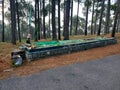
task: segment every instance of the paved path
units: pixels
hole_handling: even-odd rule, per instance
[[[95,60],[82,63],[77,63],[70,65],[60,67],[51,69],[35,74],[23,77],[12,77],[7,79],[1,80],[0,81],[0,90],[120,90],[120,55],[113,55],[115,56],[110,56],[102,59],[100,60]]]

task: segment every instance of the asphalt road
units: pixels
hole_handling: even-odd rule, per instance
[[[0,80],[0,90],[120,90],[120,55],[113,55],[115,56],[110,56],[99,60],[95,60],[82,63],[77,63],[70,65],[59,67],[51,69],[35,74],[23,77],[18,77],[16,76],[2,80]]]

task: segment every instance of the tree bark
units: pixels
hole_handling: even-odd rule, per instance
[[[60,0],[58,0],[58,39],[61,40],[61,34],[60,27],[61,29],[60,17]]]
[[[56,28],[55,25],[56,27],[55,18],[55,0],[52,0],[52,40],[57,40],[56,32]]]
[[[49,1],[49,33],[48,34],[50,39],[51,35],[51,31],[50,24],[51,23],[50,16],[51,11],[50,10],[50,0]]]
[[[78,4],[77,11],[77,19],[76,24],[75,35],[79,34],[78,33],[78,21],[79,9],[79,1],[81,0],[78,0]]]
[[[95,0],[93,0],[92,12],[92,16],[91,27],[91,35],[93,35],[93,30],[94,32],[93,28],[93,24],[94,12],[94,8]]]
[[[46,35],[45,22],[45,11],[44,13],[45,9],[45,0],[43,0],[43,38],[46,39]]]
[[[17,0],[16,0],[16,4],[17,16],[17,20],[18,28],[18,32],[19,42],[21,42],[21,38],[20,29],[20,21],[19,16],[19,12],[18,8],[19,10],[19,5]]]
[[[96,29],[97,22],[98,12],[96,11],[95,19],[94,26],[94,34],[96,34],[96,31],[97,27]],[[96,10],[98,10],[98,1],[97,4]]]
[[[106,19],[105,30],[105,34],[108,34],[109,32],[109,27],[110,15],[110,1],[112,0],[108,0],[107,12]]]
[[[15,0],[10,0],[10,4],[11,16],[11,23],[12,35],[12,41],[11,41],[15,46],[16,42],[16,18],[15,5]]]
[[[69,23],[70,11],[70,0],[65,0],[65,7],[66,5],[65,10],[65,14],[66,12],[65,17],[65,23],[64,27],[65,25],[65,30],[66,30],[64,34],[65,34],[64,39],[65,40],[69,40]]]
[[[102,0],[102,4],[100,16],[99,24],[98,31],[97,35],[100,35],[101,31],[102,18],[104,9],[105,4],[104,6],[104,4],[105,0]]]
[[[38,12],[37,14],[38,10],[37,5],[38,0],[35,0],[35,33],[34,38],[36,42],[38,38],[38,14],[37,16]]]
[[[70,31],[70,35],[72,35],[72,23],[73,11],[73,0],[71,0],[71,18]]]
[[[65,9],[66,7],[65,0],[64,1],[64,18],[63,16],[64,20],[63,25],[65,25],[66,18],[65,17],[66,14]],[[63,26],[63,35],[65,38],[66,29],[65,31],[65,26]]]
[[[42,33],[43,29],[42,20],[42,11],[40,14],[40,38],[44,37],[43,36]],[[40,12],[42,9],[42,0],[40,0]]]
[[[2,30],[3,28],[2,33],[2,42],[5,42],[4,29],[4,0],[2,0]]]
[[[119,32],[120,24],[120,13],[118,16],[117,24],[117,28],[116,32],[118,33]]]
[[[111,36],[114,37],[115,37],[116,28],[118,16],[119,12],[120,4],[120,0],[117,0],[117,7],[115,13],[115,17],[113,27]]]
[[[38,7],[37,5],[38,11],[38,40],[42,39],[39,37],[41,37],[40,34],[40,30],[41,32],[40,27],[40,5],[39,7],[40,3],[39,5],[39,0],[38,1]]]
[[[89,1],[87,0],[86,0],[87,4],[86,12],[86,16],[85,29],[85,37],[87,35],[87,31],[88,19],[88,14],[89,4],[88,6]]]

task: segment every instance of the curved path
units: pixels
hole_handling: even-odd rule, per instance
[[[7,79],[1,80],[0,81],[0,90],[120,90],[120,55],[115,55],[107,57],[99,60],[95,60],[81,63],[77,63],[70,65],[59,67],[51,69],[35,74],[23,77],[17,77],[15,76]]]

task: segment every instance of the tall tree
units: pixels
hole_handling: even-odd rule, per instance
[[[113,27],[111,36],[114,37],[115,37],[116,28],[118,16],[120,12],[120,0],[117,0],[115,12],[115,17]]]
[[[81,35],[85,34],[83,33],[85,24],[85,19],[79,16],[78,19],[78,25],[79,31],[77,32]],[[76,24],[77,16],[78,15],[73,16],[72,20],[73,19],[72,21],[74,22],[72,22],[73,24],[72,23],[74,32],[76,28]]]
[[[73,11],[73,0],[71,0],[71,17],[70,21],[71,19],[70,26],[70,35],[72,35],[72,23]]]
[[[88,19],[88,15],[89,5],[90,3],[89,2],[91,1],[87,0],[85,1],[86,11],[86,16],[85,29],[85,35],[87,35],[87,31]]]
[[[37,14],[38,10],[38,4],[37,6],[38,0],[35,0],[35,33],[34,38],[36,42],[38,38],[37,39],[38,31],[38,23],[37,25],[38,21],[38,12]]]
[[[61,40],[61,34],[60,27],[61,29],[60,17],[60,0],[58,0],[58,39]]]
[[[92,9],[92,15],[91,28],[91,35],[92,35],[94,30],[93,29],[93,24],[94,14],[94,10],[95,0],[93,0]]]
[[[65,0],[65,21],[64,26],[65,30],[64,35],[64,40],[69,40],[69,23],[70,11],[70,0]]]
[[[16,0],[16,8],[17,20],[17,26],[18,32],[19,42],[21,42],[21,38],[20,31],[20,25],[19,12],[19,5],[18,0]]]
[[[109,27],[110,15],[110,7],[111,3],[110,5],[111,0],[108,0],[107,10],[106,19],[105,30],[105,34],[109,33]]]
[[[40,41],[40,25],[39,12],[39,0],[35,0],[35,40],[36,42],[39,38]]]
[[[102,18],[104,9],[105,4],[104,6],[104,4],[105,0],[102,0],[102,3],[100,15],[99,25],[97,35],[100,35],[101,31]]]
[[[15,44],[16,44],[16,18],[15,5],[15,0],[10,0],[10,5],[11,17],[11,23],[12,35],[12,43]]]
[[[39,7],[40,3],[39,0],[38,1],[37,7],[38,9],[38,13],[37,11],[38,17],[38,40],[40,40],[40,19],[41,21],[40,16],[40,5]]]
[[[3,28],[2,33],[2,42],[6,41],[5,40],[4,33],[4,0],[2,0],[2,30]]]
[[[95,11],[95,16],[94,29],[94,34],[96,34],[97,24],[97,18],[99,13],[98,8],[99,3],[98,0],[97,1],[97,3]]]
[[[55,0],[52,0],[52,40],[57,40],[56,32],[56,28],[55,25],[56,27],[55,18]]]
[[[42,21],[42,11],[41,13],[42,9],[42,0],[38,0],[40,1],[40,20],[39,18],[40,22],[40,37],[42,37],[42,32],[43,28]]]
[[[116,32],[119,32],[120,24],[120,14],[119,12],[117,23],[117,28]]]
[[[63,25],[65,25],[66,18],[65,19],[66,13],[65,9],[66,7],[65,0],[64,0],[63,7],[64,5],[64,10],[63,13],[64,11],[63,17],[63,21],[64,19]],[[63,28],[63,35],[65,38],[66,29],[65,31],[65,26]]]
[[[77,35],[78,31],[78,20],[79,10],[79,6],[80,0],[76,1],[78,2],[77,11],[77,19],[76,24],[75,35]]]
[[[50,39],[50,33],[51,33],[50,28],[51,30],[50,26],[51,18],[50,19],[51,8],[51,4],[50,0],[49,1],[49,32],[48,30],[49,34],[49,35],[48,35]]]
[[[43,34],[44,40],[46,38],[46,34],[45,23],[45,0],[43,0]]]

